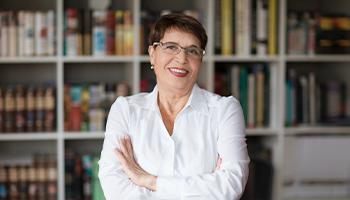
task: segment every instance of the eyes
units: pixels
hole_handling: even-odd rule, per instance
[[[194,46],[187,47],[183,47],[176,43],[170,42],[166,42],[164,43],[160,42],[156,42],[152,45],[159,45],[164,52],[168,54],[175,55],[179,53],[180,53],[181,49],[183,49],[185,51],[186,55],[192,58],[197,59],[201,59],[203,56],[205,52],[205,51],[198,47]]]

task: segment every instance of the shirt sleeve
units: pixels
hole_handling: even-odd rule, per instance
[[[127,134],[128,134],[128,121],[129,117],[128,104],[127,100],[123,97],[119,97],[112,106],[110,110],[107,122],[104,142],[100,160],[99,161],[99,177],[104,194],[106,199],[109,200],[121,199],[124,200],[145,200],[152,199],[152,192],[146,188],[140,187],[131,182],[127,176],[122,169],[121,165],[116,156],[114,150],[118,144],[118,138],[120,138]]]
[[[159,176],[157,180],[157,189],[156,193],[157,197],[165,197],[177,199],[197,199],[238,200],[241,196],[244,190],[248,177],[249,172],[248,167],[250,160],[248,155],[245,134],[245,126],[243,114],[241,107],[238,101],[231,97],[228,102],[228,103],[221,107],[220,113],[218,117],[219,124],[218,129],[218,139],[217,143],[218,153],[222,159],[222,161],[220,169],[212,173],[198,175],[186,177],[171,177]]]

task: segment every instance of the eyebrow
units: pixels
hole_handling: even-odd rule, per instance
[[[182,46],[179,44],[175,42],[170,41],[164,42],[160,41],[163,43],[169,43],[176,44],[182,47],[184,46]],[[193,47],[200,48],[201,50],[201,48],[194,44],[188,46],[186,46],[183,48]]]

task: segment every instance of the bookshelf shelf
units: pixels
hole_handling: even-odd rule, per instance
[[[58,138],[58,134],[55,132],[51,133],[14,133],[4,134],[0,134],[0,141],[30,141],[53,140],[57,140]]]
[[[104,137],[104,132],[65,132],[64,135],[64,139],[67,140],[77,140],[94,139],[103,139]]]
[[[0,58],[0,64],[6,64],[15,63],[13,64],[20,63],[51,63],[55,64],[57,62],[58,58],[59,57],[54,56],[50,56],[48,57],[7,57]]]
[[[286,57],[286,61],[289,62],[350,62],[350,56],[348,55],[309,55],[311,56],[304,55],[306,56],[302,55],[298,56],[299,55],[289,55]]]
[[[75,57],[64,57],[63,61],[66,63],[110,63],[123,62],[127,63],[128,62],[132,62],[134,61],[134,57],[132,56],[79,56]]]
[[[335,135],[337,134],[350,135],[350,127],[336,127],[338,126],[330,127],[317,126],[313,127],[309,126],[310,127],[300,127],[286,128],[285,131],[286,135],[290,136],[295,135],[306,135],[304,134],[313,135],[320,135],[318,134],[327,135]]]
[[[218,62],[277,62],[281,59],[279,57],[275,56],[260,56],[262,57],[256,56],[226,56],[216,55],[215,57],[214,55],[214,60]]]
[[[279,129],[263,128],[249,128],[245,130],[247,131],[246,132],[247,136],[277,136],[279,131],[277,130]]]

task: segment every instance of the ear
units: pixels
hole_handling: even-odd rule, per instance
[[[153,46],[150,45],[148,48],[148,52],[150,57],[150,63],[153,64],[154,64],[155,55],[153,54],[155,54],[155,50]]]

